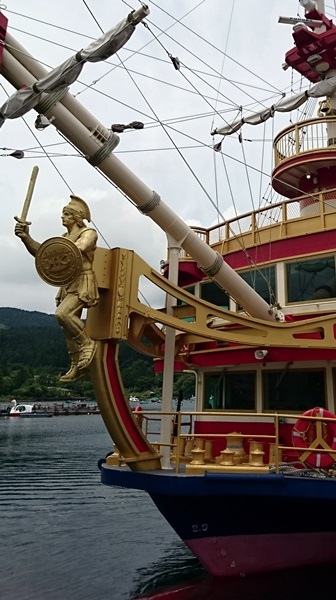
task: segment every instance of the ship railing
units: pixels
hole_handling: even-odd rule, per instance
[[[192,451],[186,457],[185,452],[187,442],[191,443],[193,449],[203,447],[198,442],[206,443],[208,441],[223,440],[223,448],[228,445],[228,441],[233,435],[237,435],[244,442],[261,442],[268,445],[269,451],[269,458],[268,463],[260,463],[260,466],[273,465],[273,472],[279,474],[283,453],[288,452],[294,461],[300,463],[300,457],[311,453],[335,455],[336,464],[336,449],[328,447],[322,440],[323,447],[313,442],[306,448],[283,443],[281,435],[281,425],[290,424],[292,428],[298,419],[307,421],[307,429],[310,423],[315,423],[317,431],[322,428],[322,424],[330,422],[336,429],[335,418],[323,416],[306,416],[296,413],[256,413],[225,411],[182,411],[162,412],[142,411],[143,423],[142,429],[147,438],[159,453],[162,447],[169,446],[171,450],[171,460],[175,465],[176,474],[180,472],[182,465],[193,460]],[[214,422],[221,422],[227,424],[232,421],[232,431],[225,431],[225,433],[215,433],[211,431],[198,433],[195,432],[195,423],[201,419],[205,423],[207,418]],[[171,436],[170,443],[162,443],[159,438],[162,420],[164,418],[171,418]],[[274,430],[270,433],[255,433],[257,422],[267,422]],[[241,433],[236,431],[239,427],[239,421],[245,424],[251,422],[251,430]],[[214,457],[208,461],[214,462]]]
[[[336,188],[329,189],[311,194],[304,194],[293,199],[284,199],[275,203],[270,203],[253,211],[248,212],[207,228],[190,226],[192,230],[206,243],[223,254],[231,250],[250,246],[265,242],[271,238],[273,242],[280,239],[297,235],[297,222],[302,222],[302,230],[309,231],[323,231],[335,228],[336,200]],[[314,211],[302,214],[301,207],[314,202]],[[181,247],[179,257],[183,260],[193,258]]]
[[[293,124],[280,132],[274,140],[274,168],[278,166],[286,159],[300,156],[307,153],[323,151],[328,149],[332,146],[336,146],[336,116],[327,116],[325,117],[318,117]]]
[[[143,418],[142,423],[143,421],[142,429],[148,440],[158,449],[162,446],[169,446],[173,453],[177,446],[177,442],[174,443],[174,438],[177,439],[178,435],[183,436],[183,430],[187,429],[187,434],[189,437],[192,433],[192,414],[173,412],[142,411],[141,414]],[[162,420],[162,416],[166,416],[170,417],[171,423],[171,443],[167,444],[160,442],[157,438],[160,433]],[[180,416],[178,416],[182,414],[182,420]]]

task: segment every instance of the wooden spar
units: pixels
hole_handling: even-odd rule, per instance
[[[20,217],[15,216],[14,219],[20,223],[24,223],[31,224],[27,222],[27,217],[31,201],[35,186],[37,177],[39,170],[39,166],[35,165],[32,170],[28,186],[26,195],[22,209]]]

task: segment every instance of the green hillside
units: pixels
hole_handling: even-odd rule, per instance
[[[65,386],[58,381],[60,375],[68,369],[69,363],[64,337],[61,329],[55,319],[54,315],[35,311],[28,311],[14,308],[0,307],[0,398],[7,400],[11,397],[21,399],[46,400],[78,395],[94,398],[92,387],[89,377]],[[143,398],[151,392],[156,396],[161,396],[162,377],[154,374],[153,362],[150,357],[138,353],[125,343],[121,343],[119,351],[119,364],[125,388],[127,395],[135,395]],[[176,380],[174,394],[182,387],[186,398],[194,393],[194,375],[181,374]]]
[[[58,325],[53,314],[48,314],[36,311],[28,311],[15,308],[5,307],[0,309],[0,329],[6,329],[16,327],[22,328],[27,327],[51,327],[57,329]]]

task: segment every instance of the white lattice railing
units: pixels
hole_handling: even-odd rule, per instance
[[[332,146],[336,146],[336,117],[331,117],[317,118],[300,122],[293,125],[280,132],[274,141],[274,164],[275,168],[281,164],[284,160],[310,152],[328,149]]]
[[[229,244],[234,240],[245,239],[245,246],[254,244],[266,239],[268,232],[272,240],[294,235],[299,221],[301,229],[306,232],[330,229],[336,227],[335,218],[329,222],[332,213],[336,213],[335,203],[330,200],[336,198],[336,188],[323,192],[306,195],[293,199],[285,199],[281,202],[270,204],[262,208],[244,214],[208,228],[191,227],[196,234],[204,241],[211,246],[219,244]],[[314,213],[307,215],[301,215],[301,204],[308,200],[316,205]],[[180,258],[188,257],[187,253],[181,248]]]

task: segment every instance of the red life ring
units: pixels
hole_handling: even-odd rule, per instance
[[[326,469],[331,467],[336,460],[336,415],[323,408],[317,407],[303,413],[303,417],[324,417],[330,419],[335,419],[335,422],[318,420],[298,419],[295,424],[292,431],[292,438],[293,446],[307,451],[300,454],[300,460],[312,467]],[[330,451],[330,453],[312,451],[319,448],[323,448]],[[331,451],[335,451],[334,455]]]

